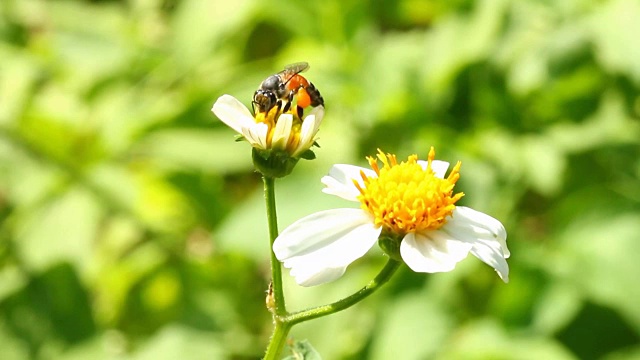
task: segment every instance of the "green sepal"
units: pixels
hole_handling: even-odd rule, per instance
[[[299,158],[294,158],[290,156],[290,154],[285,151],[269,150],[263,150],[255,148],[252,148],[252,157],[255,168],[266,177],[279,178],[289,175],[299,160]]]
[[[312,160],[316,159],[316,155],[315,154],[312,150],[309,149],[305,151],[300,155],[300,158],[307,160]]]
[[[400,235],[390,233],[383,230],[381,234],[378,239],[378,244],[381,249],[392,259],[398,261],[403,261],[400,253],[400,246],[403,236],[398,236]]]

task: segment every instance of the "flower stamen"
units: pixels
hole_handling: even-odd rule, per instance
[[[374,217],[374,223],[376,227],[381,227],[396,234],[402,235],[412,232],[438,229],[444,225],[455,208],[455,203],[465,194],[461,193],[453,194],[453,189],[460,176],[459,172],[461,165],[460,161],[456,164],[447,178],[441,178],[437,176],[432,168],[432,163],[435,157],[435,151],[432,146],[429,153],[426,169],[419,163],[417,155],[410,155],[406,161],[398,163],[396,156],[392,154],[385,154],[379,148],[376,158],[372,157],[366,158],[377,177],[367,177],[364,172],[360,172],[364,187],[354,182],[360,193],[358,197],[362,208]]]
[[[267,148],[271,148],[275,145],[273,143],[274,135],[276,131],[278,122],[284,114],[290,114],[292,117],[292,122],[289,134],[286,138],[286,142],[283,149],[279,149],[292,153],[297,148],[300,142],[300,133],[302,125],[302,121],[298,115],[297,111],[294,111],[295,108],[289,108],[289,110],[285,112],[282,111],[284,107],[278,104],[267,111],[256,112],[254,116],[255,122],[267,125],[267,131],[266,144]]]

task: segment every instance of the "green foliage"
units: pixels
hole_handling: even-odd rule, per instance
[[[0,344],[3,359],[254,359],[262,356],[272,324],[264,303],[268,280],[268,242],[261,181],[252,169],[250,148],[209,111],[219,95],[232,94],[248,106],[259,82],[288,63],[307,60],[312,68],[305,74],[323,94],[327,109],[313,161],[301,161],[291,175],[275,184],[281,227],[308,213],[345,204],[320,193],[320,179],[333,163],[359,163],[379,148],[402,157],[416,152],[423,158],[432,144],[442,160],[463,162],[459,187],[467,194],[461,202],[502,220],[509,235],[511,282],[503,285],[490,268],[471,258],[464,261],[452,273],[425,275],[402,269],[382,291],[343,313],[296,326],[290,335],[308,340],[325,359],[637,359],[640,353],[639,261],[640,245],[640,65],[640,4],[634,0],[540,2],[533,0],[442,1],[438,0],[289,2],[285,1],[75,1],[9,0],[0,4]],[[383,266],[378,251],[355,263],[340,281],[317,288],[298,288],[285,272],[287,306],[293,309],[335,301],[365,284]]]
[[[304,340],[305,341],[296,341],[291,347],[291,351],[293,355],[286,357],[285,360],[321,360],[322,358],[318,353],[311,345],[308,341]]]

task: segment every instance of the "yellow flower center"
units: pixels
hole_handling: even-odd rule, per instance
[[[402,235],[412,232],[437,229],[444,225],[455,208],[455,203],[465,194],[461,193],[453,194],[453,189],[460,176],[459,172],[461,161],[456,164],[446,179],[438,178],[432,169],[432,161],[436,155],[433,146],[428,154],[428,165],[425,170],[419,163],[416,155],[409,156],[407,161],[398,163],[395,154],[385,154],[378,148],[377,159],[372,157],[366,157],[371,167],[376,173],[378,177],[368,177],[361,171],[361,175],[364,182],[364,188],[354,181],[361,194],[357,197],[363,209],[373,215],[376,226],[385,228],[395,234]],[[383,164],[382,169],[378,165],[378,160]]]
[[[272,148],[272,142],[276,124],[280,116],[286,113],[291,114],[293,117],[291,132],[287,141],[285,148],[279,150],[285,150],[288,152],[292,152],[297,148],[300,141],[300,134],[302,125],[302,121],[295,110],[296,106],[292,106],[287,112],[283,113],[280,106],[274,106],[266,112],[256,112],[255,116],[254,116],[256,123],[265,123],[268,127],[266,143],[268,149]]]

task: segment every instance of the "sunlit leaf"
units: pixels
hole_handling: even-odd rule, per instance
[[[537,359],[572,360],[577,358],[553,339],[543,337],[510,335],[503,327],[489,320],[469,324],[460,328],[449,341],[444,344],[442,352],[435,359],[461,358],[468,359],[509,359],[514,358],[532,360]]]
[[[222,359],[226,358],[225,353],[219,340],[207,333],[181,326],[176,325],[164,329],[146,343],[132,358],[136,360],[171,360],[181,358],[199,360]]]
[[[615,74],[619,73],[628,75],[634,80],[636,84],[640,84],[640,64],[637,60],[640,56],[640,46],[633,35],[640,32],[640,25],[636,20],[640,15],[640,4],[632,0],[617,0],[609,2],[598,11],[593,13],[589,23],[595,43],[597,51],[596,55],[606,69]]]
[[[372,351],[372,359],[386,359],[393,358],[395,354],[402,353],[405,359],[419,359],[433,357],[441,347],[443,342],[452,330],[452,324],[450,316],[440,308],[434,302],[430,302],[427,295],[415,292],[392,301],[384,316],[378,331]]]
[[[23,259],[31,267],[35,269],[42,269],[61,261],[67,261],[74,264],[80,269],[87,269],[91,263],[93,248],[92,244],[96,236],[102,212],[95,200],[84,191],[79,189],[73,189],[31,213],[18,226],[17,232],[18,236],[16,244]]]

